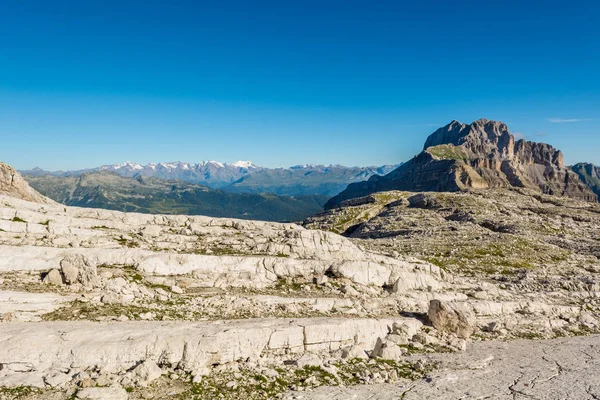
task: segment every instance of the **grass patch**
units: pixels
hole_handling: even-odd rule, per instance
[[[9,396],[8,398],[13,399],[19,399],[33,394],[37,394],[41,393],[41,390],[30,387],[22,386],[12,388],[0,388],[0,397]]]
[[[461,160],[469,159],[469,155],[465,149],[449,144],[443,144],[437,146],[429,147],[426,151],[432,155],[438,158],[444,159]]]
[[[133,240],[125,238],[125,237],[122,236],[118,238],[114,238],[115,242],[116,241],[122,246],[130,248],[135,248],[139,247],[139,243]]]
[[[13,217],[11,221],[14,222],[28,223],[27,222],[27,221],[17,216]]]
[[[267,376],[259,374],[252,370],[242,370],[235,379],[232,373],[226,373],[214,374],[203,378],[201,383],[193,384],[189,390],[179,395],[177,399],[195,400],[224,399],[272,399],[294,387],[314,388],[325,385],[332,386],[349,386],[364,383],[367,376],[372,373],[385,371],[395,378],[390,378],[390,383],[402,378],[414,380],[422,378],[429,371],[408,362],[398,362],[387,360],[361,360],[357,359],[338,363],[331,369],[315,366],[307,366],[302,368],[292,369],[273,368],[279,374],[275,376]]]

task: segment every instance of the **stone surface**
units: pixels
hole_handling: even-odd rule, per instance
[[[131,382],[140,386],[146,386],[150,383],[161,377],[162,373],[163,373],[161,369],[154,361],[150,360],[145,360],[132,371],[133,378]]]
[[[305,352],[315,354],[319,352],[337,350],[350,344],[371,350],[378,338],[387,334],[395,322],[402,322],[401,318],[394,320],[315,318],[294,320],[274,319],[205,322],[201,323],[163,322],[130,322],[103,324],[81,321],[72,322],[14,323],[0,325],[0,365],[27,365],[27,369],[40,372],[56,368],[67,368],[74,365],[84,368],[100,367],[106,372],[116,372],[122,369],[142,368],[133,372],[145,381],[150,377],[155,378],[158,371],[154,366],[160,360],[161,364],[174,366],[190,372],[220,364],[244,360],[248,358],[256,359],[265,354],[283,352]]]
[[[434,327],[440,331],[444,332],[455,333],[459,338],[468,339],[475,330],[475,317],[469,310],[459,309],[455,304],[443,302],[439,300],[435,299],[430,301],[430,304],[428,312],[428,317]]]
[[[426,379],[414,381],[405,381],[398,384],[382,384],[347,387],[321,387],[309,392],[288,392],[283,399],[326,400],[365,399],[380,400],[405,399],[409,400],[460,399],[495,399],[504,400],[527,399],[562,400],[592,400],[600,397],[600,385],[597,380],[600,355],[599,336],[564,338],[547,341],[521,340],[517,341],[476,343],[467,352],[459,354],[434,355],[428,357],[442,364],[437,370],[429,374]]]
[[[79,390],[76,395],[76,399],[87,400],[127,400],[129,397],[125,389],[120,388],[116,387],[94,387],[92,388],[87,388]]]
[[[46,275],[43,280],[44,283],[52,285],[59,285],[63,284],[63,277],[61,273],[56,269],[51,269]]]
[[[85,286],[96,284],[97,274],[97,270],[96,263],[92,262],[88,258],[81,254],[71,254],[61,260],[60,264],[63,275],[67,284],[80,283]]]

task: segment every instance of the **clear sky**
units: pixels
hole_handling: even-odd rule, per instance
[[[249,160],[268,167],[308,163],[363,165],[398,163],[419,152],[428,134],[455,118],[467,123],[482,117],[504,121],[512,131],[531,140],[548,142],[565,151],[566,162],[585,161],[600,162],[600,2],[537,0],[418,1],[286,0],[269,1],[85,0],[2,0],[0,16],[0,159],[18,168],[73,169],[132,160],[141,163],[154,161]]]

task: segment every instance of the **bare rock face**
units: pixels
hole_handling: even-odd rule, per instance
[[[454,333],[460,338],[465,339],[469,338],[475,329],[475,320],[473,314],[466,310],[461,310],[452,304],[435,299],[430,301],[430,304],[428,312],[428,317],[434,327],[438,330],[443,332]]]
[[[29,186],[29,185],[18,172],[8,165],[0,162],[0,194],[6,195],[24,200],[40,203],[54,204],[54,202],[43,196]]]
[[[454,121],[430,135],[425,144],[423,152],[384,177],[375,176],[367,181],[349,185],[346,190],[330,200],[326,205],[328,209],[338,206],[344,201],[376,192],[393,190],[416,191],[434,191],[449,192],[470,189],[479,189],[513,187],[532,189],[546,194],[570,197],[587,201],[597,201],[597,197],[578,175],[565,166],[562,152],[547,144],[516,140],[504,123],[481,119],[469,125]]]
[[[588,163],[579,163],[571,167],[571,170],[575,172],[579,176],[580,180],[586,184],[596,195],[600,196],[600,168],[592,164]]]

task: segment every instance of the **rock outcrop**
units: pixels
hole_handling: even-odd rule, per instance
[[[440,301],[440,300],[435,299],[431,300],[428,312],[428,317],[433,326],[440,331],[454,333],[460,338],[465,339],[469,338],[475,329],[475,316],[468,310],[461,309],[457,305]]]
[[[6,195],[24,200],[40,203],[54,203],[53,201],[48,199],[32,189],[19,173],[10,166],[4,163],[0,162],[0,194]]]
[[[327,209],[335,207],[345,200],[368,195],[375,192],[394,190],[417,191],[458,191],[468,189],[479,189],[509,187],[517,187],[533,189],[545,194],[570,197],[587,201],[597,201],[597,197],[579,178],[575,173],[565,166],[562,152],[547,144],[515,139],[504,123],[480,119],[469,125],[454,121],[430,135],[426,141],[423,152],[384,177],[375,176],[366,181],[349,185],[346,190],[333,198],[326,205]]]

